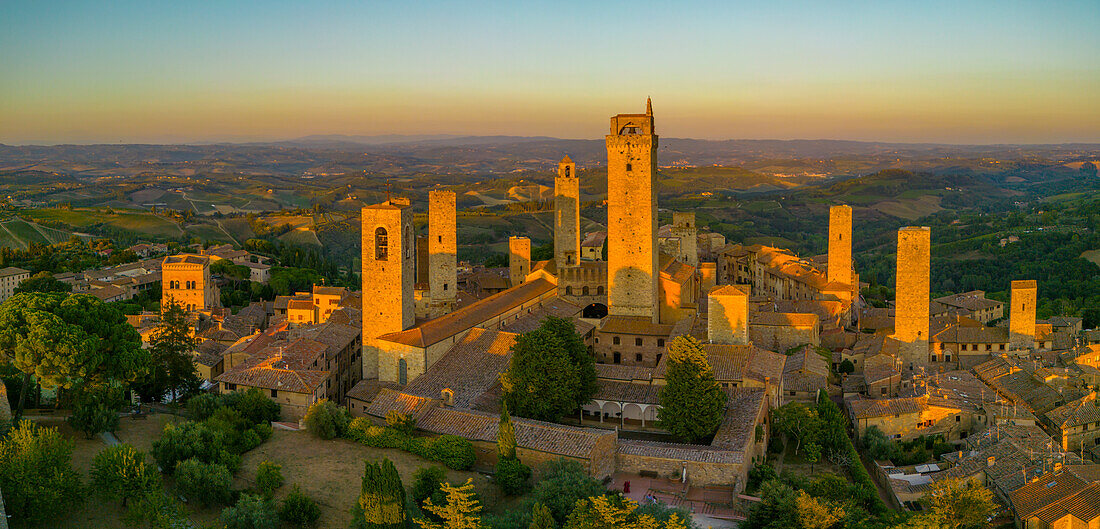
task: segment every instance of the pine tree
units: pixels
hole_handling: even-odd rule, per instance
[[[508,413],[507,404],[503,404],[498,429],[497,441],[498,449],[498,457],[501,459],[512,459],[516,458],[516,447],[515,430]]]
[[[532,512],[532,521],[528,529],[554,529],[556,528],[554,520],[550,509],[540,503],[534,505]]]
[[[355,515],[354,526],[363,529],[404,529],[408,518],[405,509],[405,491],[396,468],[388,458],[378,463],[366,462],[361,491],[357,506],[353,511]]]
[[[471,477],[464,485],[457,487],[446,482],[442,483],[441,487],[447,499],[446,505],[438,506],[433,504],[430,498],[424,502],[424,509],[442,519],[442,523],[421,519],[416,520],[422,529],[481,529],[481,523],[480,512],[483,508],[475,497],[474,486]]]
[[[701,343],[692,336],[679,336],[670,343],[667,364],[667,383],[660,391],[660,408],[658,414],[661,424],[671,433],[685,442],[696,442],[715,433],[722,421],[724,408],[728,397],[716,380]]]

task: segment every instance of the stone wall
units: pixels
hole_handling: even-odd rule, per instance
[[[579,178],[576,172],[576,164],[571,161],[568,156],[559,163],[557,176],[555,180],[555,220],[554,229],[556,266],[559,270],[579,264],[581,258],[580,247],[580,193]]]
[[[697,232],[695,214],[694,212],[673,212],[672,232],[673,236],[679,238],[679,254],[676,255],[681,261],[694,267],[698,267]]]
[[[516,286],[524,282],[531,269],[531,240],[526,237],[513,237],[509,237],[509,266],[511,286]]]
[[[686,467],[689,485],[698,487],[711,486],[736,486],[738,490],[743,490],[746,482],[748,469],[752,465],[744,462],[736,464],[728,463],[713,463],[690,461],[643,456],[619,453],[616,458],[617,462],[617,471],[621,473],[636,474],[643,472],[656,472],[661,478],[672,479],[680,479],[683,471]]]
[[[816,347],[821,344],[817,326],[774,325],[752,324],[749,327],[749,338],[752,343],[759,347],[773,351],[783,353],[794,347],[809,344]]]
[[[748,306],[748,300],[750,293],[750,287],[743,285],[726,285],[716,288],[709,293],[708,308],[708,339],[710,343],[744,345],[749,343]]]
[[[386,203],[362,208],[362,300],[363,336],[365,340],[409,328],[414,324],[414,301],[415,247],[411,208],[403,205]],[[370,378],[377,375],[364,366],[364,378]]]
[[[844,284],[852,284],[852,244],[851,240],[852,232],[852,207],[845,205],[830,207],[828,259],[827,278],[829,282],[838,282]]]
[[[1033,280],[1011,282],[1010,316],[1010,348],[1016,350],[1033,348],[1035,341],[1035,326],[1037,298],[1037,283]]]

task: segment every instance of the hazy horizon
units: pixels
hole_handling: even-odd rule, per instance
[[[1100,143],[1100,2],[1081,0],[1062,2],[848,2],[826,5],[803,0],[771,3],[473,3],[429,2],[375,5],[349,2],[306,3],[241,1],[205,4],[158,2],[23,2],[4,7],[0,30],[0,144],[66,144],[271,142],[316,135],[496,135],[601,138],[612,114],[642,111],[646,97],[652,95],[658,135],[665,137],[709,139],[805,139],[966,145]]]

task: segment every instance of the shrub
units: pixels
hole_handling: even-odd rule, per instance
[[[252,388],[244,392],[233,392],[222,396],[223,405],[234,409],[240,413],[242,417],[253,424],[267,423],[280,420],[280,408],[278,404],[267,397],[256,388]]]
[[[842,374],[850,374],[854,372],[855,368],[854,364],[850,360],[846,359],[839,364],[837,371]]]
[[[221,515],[221,521],[227,529],[277,529],[279,521],[274,502],[259,495],[243,494],[234,506],[225,508]]]
[[[749,472],[746,487],[746,491],[755,491],[759,489],[760,485],[772,479],[779,478],[775,468],[768,464],[763,463],[755,465]]]
[[[103,432],[114,431],[118,429],[119,417],[117,409],[98,399],[90,399],[76,404],[68,421],[73,428],[84,433],[87,439],[91,439],[93,435]]]
[[[304,418],[305,425],[308,431],[315,436],[325,440],[333,439],[339,435],[342,428],[338,425],[341,415],[336,405],[327,399],[322,399],[310,405]]]
[[[393,409],[386,414],[385,418],[388,426],[405,435],[411,435],[415,429],[415,419],[408,414],[398,412]]]
[[[187,405],[188,415],[194,420],[201,421],[213,415],[219,409],[223,407],[221,400],[218,395],[208,393],[204,393],[195,396],[187,401]]]
[[[530,467],[526,466],[517,458],[504,458],[499,460],[496,466],[495,480],[505,494],[510,495],[518,495],[523,494],[529,491],[531,487],[530,480],[532,473]]]
[[[785,444],[779,435],[773,435],[769,440],[767,447],[767,452],[778,454],[783,452],[785,448]]]
[[[0,439],[0,485],[8,514],[16,521],[30,525],[36,525],[46,520],[55,518],[83,500],[83,489],[80,482],[80,473],[71,467],[73,442],[60,434],[56,428],[43,428],[26,419],[20,421],[19,426]]]
[[[122,500],[124,506],[128,499],[134,497],[139,498],[159,488],[160,478],[155,469],[146,463],[146,454],[125,443],[108,447],[97,454],[93,460],[91,472],[91,488],[103,498],[110,500]]]
[[[162,470],[167,473],[173,472],[180,461],[195,459],[204,463],[224,465],[230,472],[235,472],[240,463],[240,457],[228,451],[225,447],[227,443],[223,432],[212,429],[206,423],[187,422],[177,425],[167,424],[161,438],[153,443],[153,456]]]
[[[281,465],[270,461],[265,461],[260,463],[257,469],[256,484],[258,490],[267,498],[273,497],[274,491],[282,486],[284,482],[284,478],[281,473]]]
[[[541,477],[535,485],[534,499],[538,502],[549,508],[559,525],[563,524],[578,500],[604,494],[606,490],[600,482],[589,476],[579,462],[562,459],[548,462],[542,467]]]
[[[476,459],[476,452],[471,442],[463,437],[452,435],[442,435],[432,440],[429,444],[429,459],[438,461],[450,468],[456,470],[466,470],[472,467]]]
[[[283,500],[279,508],[278,513],[279,518],[287,523],[300,528],[310,527],[316,524],[321,514],[319,506],[310,498],[301,492],[300,488],[296,483],[292,490]]]
[[[195,459],[188,459],[177,464],[175,471],[176,486],[182,495],[205,506],[228,503],[232,497],[231,484],[232,479],[229,471],[224,465],[204,463]]]
[[[438,504],[437,499],[442,500],[443,496],[440,492],[440,484],[446,480],[446,470],[442,467],[433,465],[428,467],[422,467],[416,470],[413,475],[414,481],[410,488],[410,496],[418,507],[427,499],[432,498],[434,504]]]
[[[131,502],[124,519],[130,527],[144,527],[160,529],[190,529],[192,525],[179,501],[159,491],[155,491],[136,498]]]

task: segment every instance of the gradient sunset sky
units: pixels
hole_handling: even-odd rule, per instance
[[[613,113],[643,111],[646,96],[652,96],[659,134],[666,137],[725,138],[810,138],[959,143],[1031,143],[1100,142],[1100,1],[1070,1],[664,2],[186,2],[66,2],[53,0],[0,2],[0,143],[38,143],[239,141],[292,138],[312,134],[495,134],[601,138]]]

